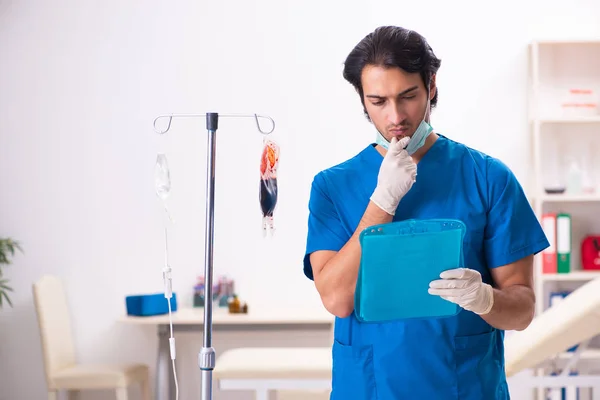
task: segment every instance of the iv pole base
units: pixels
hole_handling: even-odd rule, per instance
[[[216,355],[215,351],[213,347],[208,347],[210,348],[203,347],[200,352],[198,356],[198,364],[200,368],[201,372],[202,392],[202,400],[208,400],[212,399],[212,373],[215,366],[215,361]]]

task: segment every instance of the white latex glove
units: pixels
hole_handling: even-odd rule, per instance
[[[379,170],[377,186],[371,196],[371,201],[384,211],[391,215],[395,215],[396,210],[400,201],[405,194],[410,190],[416,179],[417,167],[413,160],[406,150],[404,150],[411,137],[405,137],[399,140],[395,137],[393,137]]]
[[[494,302],[493,289],[490,285],[482,282],[481,274],[476,270],[464,268],[458,268],[445,271],[440,274],[440,280],[435,280],[430,283],[429,293],[433,295],[438,295],[446,300],[453,302],[465,309],[480,315],[488,314],[492,308]]]

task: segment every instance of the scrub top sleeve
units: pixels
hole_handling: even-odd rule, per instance
[[[539,221],[527,199],[521,186],[512,172],[505,164],[498,160],[491,157],[487,161],[487,188],[488,204],[487,223],[484,234],[484,244],[486,261],[489,268],[494,268],[515,262],[529,255],[536,254],[550,246]]]
[[[309,204],[308,230],[307,237],[306,250],[303,261],[305,274],[309,279],[313,280],[312,266],[310,262],[310,254],[316,251],[323,250],[339,251],[345,244],[348,239],[334,204],[330,198],[325,178],[321,172],[320,174],[316,175],[312,183]]]

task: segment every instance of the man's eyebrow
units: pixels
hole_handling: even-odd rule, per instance
[[[419,87],[415,85],[415,86],[409,88],[398,94],[398,97],[404,96],[405,95],[412,91],[416,90]],[[385,96],[371,95],[373,94],[368,94],[364,97],[379,99],[383,99],[384,97]]]

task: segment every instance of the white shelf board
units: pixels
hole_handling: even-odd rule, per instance
[[[587,281],[595,279],[600,277],[600,271],[575,271],[568,273],[558,273],[554,274],[542,273],[541,276],[542,280],[547,281]]]
[[[540,45],[588,45],[586,44],[595,45],[600,45],[600,38],[596,39],[592,38],[570,38],[572,39],[565,38],[560,39],[549,39],[535,40],[530,44],[535,45],[535,44]]]
[[[600,115],[594,115],[592,116],[585,116],[563,117],[559,116],[559,117],[538,118],[533,120],[533,122],[537,122],[541,124],[577,124],[600,123]]]
[[[580,195],[558,194],[543,194],[536,198],[543,202],[547,203],[556,202],[554,203],[566,202],[570,203],[575,202],[600,202],[600,194],[584,194]]]
[[[593,348],[593,349],[588,348],[581,353],[581,359],[588,360],[595,360],[600,359],[600,349]],[[564,352],[559,354],[559,359],[569,359],[574,356],[574,352]]]

